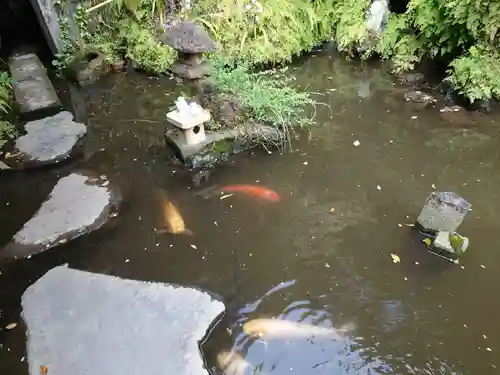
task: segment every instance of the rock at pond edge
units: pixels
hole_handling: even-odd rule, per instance
[[[0,258],[7,259],[16,259],[28,257],[72,240],[100,228],[112,218],[118,215],[122,199],[121,192],[106,179],[90,177],[82,173],[73,173],[57,181],[48,198],[33,216],[14,236],[10,243],[0,251]]]
[[[285,134],[275,127],[264,125],[255,125],[244,129],[206,132],[206,139],[202,142],[192,145],[187,145],[177,131],[167,131],[165,134],[166,143],[172,149],[176,156],[189,168],[211,168],[223,161],[230,155],[238,153],[256,146],[266,144],[270,147],[283,145],[286,140]],[[218,150],[216,146],[220,143],[224,143],[227,145],[224,150]],[[263,137],[268,141],[258,141]]]
[[[22,317],[27,326],[27,352],[30,375],[39,375],[40,366],[47,366],[49,375],[85,374],[102,375],[128,374],[133,375],[153,374],[208,375],[199,347],[216,323],[220,321],[225,311],[224,303],[216,296],[198,289],[165,283],[155,283],[123,279],[116,277],[71,269],[66,266],[59,266],[49,271],[26,290],[22,296]]]
[[[28,122],[25,126],[26,134],[18,138],[14,144],[13,149],[3,161],[7,165],[11,168],[20,170],[39,167],[58,163],[71,157],[75,151],[81,144],[87,132],[86,125],[73,121],[73,114],[67,111],[63,111],[58,114],[41,119]]]

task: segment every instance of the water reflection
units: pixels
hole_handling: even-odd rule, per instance
[[[255,339],[242,332],[234,339],[235,343],[231,350],[244,355],[248,364],[255,371],[247,373],[270,374],[287,374],[291,373],[304,374],[330,374],[334,373],[351,374],[368,374],[385,373],[384,368],[390,367],[377,358],[364,358],[362,345],[354,338],[349,337],[350,332],[342,338],[336,335],[318,334],[335,329],[331,314],[327,310],[313,309],[311,301],[306,300],[290,302],[276,318],[291,322],[300,322],[300,328],[306,327],[298,336],[292,332],[282,332],[277,336],[270,339],[264,337],[260,339]],[[246,317],[248,312],[248,306],[258,307],[260,303],[256,301],[256,303],[250,304],[243,310]],[[252,311],[252,316],[257,315],[259,311]],[[309,329],[311,334],[306,334]],[[240,323],[246,323],[240,319]]]

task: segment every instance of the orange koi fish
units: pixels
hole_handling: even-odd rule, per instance
[[[240,192],[256,198],[262,199],[267,201],[276,202],[280,201],[281,197],[274,191],[261,186],[253,185],[227,185],[220,188],[219,190],[225,193],[231,193]]]
[[[173,234],[182,234],[193,235],[192,231],[186,228],[184,221],[181,215],[177,209],[174,205],[168,198],[166,192],[162,189],[157,188],[154,192],[156,198],[161,208],[164,229],[158,231],[159,233],[166,232]]]

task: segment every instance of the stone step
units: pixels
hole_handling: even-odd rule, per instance
[[[25,126],[26,134],[15,140],[12,150],[4,155],[3,166],[0,164],[0,169],[22,170],[57,164],[71,158],[81,151],[85,137],[87,133],[87,129],[85,125],[74,121],[73,114],[67,111],[63,111],[54,115],[37,120],[29,121]]]
[[[27,353],[30,375],[39,375],[42,367],[50,375],[115,375],[119,374],[136,375],[208,375],[200,349],[200,345],[225,312],[225,305],[218,297],[202,290],[165,283],[137,281],[72,269],[65,266],[59,266],[49,271],[26,290],[22,296],[22,317],[27,327]]]
[[[110,220],[118,215],[122,198],[120,190],[104,176],[93,176],[87,172],[74,172],[58,181],[47,199],[33,216],[14,236],[10,243],[0,251],[0,259],[6,261],[26,258],[72,240],[101,228]]]
[[[44,115],[53,114],[61,110],[62,106],[58,96],[47,74],[46,68],[35,53],[27,52],[23,53],[19,52],[10,56],[8,64],[13,81],[13,90],[15,99],[19,106],[21,114],[25,117],[31,119],[40,118]]]

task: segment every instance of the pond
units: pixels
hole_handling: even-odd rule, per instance
[[[208,174],[200,184],[198,176],[173,162],[164,143],[164,116],[182,88],[166,77],[160,79],[137,74],[108,76],[85,93],[91,130],[85,166],[120,180],[125,190],[128,204],[115,228],[98,232],[31,259],[0,276],[0,325],[19,320],[21,294],[34,280],[56,264],[67,263],[76,268],[128,278],[195,285],[223,295],[229,304],[226,322],[230,330],[217,332],[206,346],[207,360],[215,372],[215,355],[222,350],[236,349],[261,374],[499,374],[500,327],[497,322],[500,304],[494,297],[500,288],[500,235],[500,216],[498,115],[480,117],[474,126],[464,128],[441,121],[438,108],[418,111],[402,99],[404,90],[382,66],[355,64],[326,51],[302,60],[276,75],[293,76],[299,88],[309,91],[319,103],[313,112],[317,126],[292,141],[292,151],[242,153]],[[473,204],[459,232],[469,237],[472,245],[459,266],[429,254],[417,233],[405,225],[413,222],[432,189],[456,192]],[[31,216],[64,169],[0,177],[0,240],[6,244],[17,229]],[[241,331],[243,322],[263,318],[280,317],[327,327],[355,326],[343,339],[251,340]],[[192,236],[159,234],[158,208],[152,197],[155,185],[166,190],[183,215]],[[0,367],[10,375],[27,374],[24,333],[20,330],[0,332]],[[225,199],[214,196],[206,200],[198,192],[211,186],[258,183],[280,194],[280,202],[262,202],[236,194]],[[390,253],[399,255],[401,263],[393,264]]]

